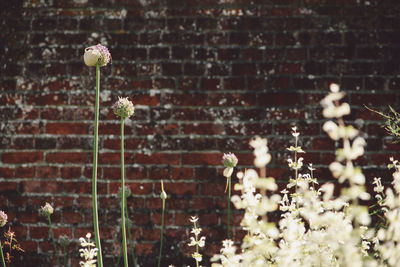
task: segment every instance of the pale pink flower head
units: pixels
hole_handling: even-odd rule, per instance
[[[107,47],[104,46],[100,44],[97,45],[88,47],[85,50],[84,57],[84,61],[87,66],[97,66],[95,65],[106,66],[111,60],[111,55]]]
[[[0,210],[0,227],[3,227],[7,222],[8,218],[7,214],[3,211]]]
[[[231,153],[224,153],[222,160],[224,167],[229,168],[233,168],[237,165],[238,161],[236,155],[230,152]]]
[[[113,106],[114,113],[118,116],[124,118],[128,118],[134,114],[134,106],[132,102],[127,98],[123,98],[119,97],[119,99]]]
[[[54,210],[54,209],[50,204],[46,202],[45,206],[41,207],[42,211],[42,213],[43,215],[48,216],[52,214],[53,214]]]

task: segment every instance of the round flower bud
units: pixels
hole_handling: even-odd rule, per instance
[[[48,216],[52,214],[53,214],[54,210],[52,206],[48,203],[46,202],[45,206],[41,207],[42,209],[42,211],[43,215]]]
[[[336,93],[338,93],[340,89],[339,90],[339,85],[334,83],[332,83],[331,85],[330,83],[330,88],[331,92]]]
[[[132,192],[129,186],[125,186],[125,197],[128,198],[132,195]],[[120,186],[118,193],[119,197],[122,197],[122,189]]]
[[[95,66],[98,64],[101,66],[105,66],[109,63],[111,59],[111,55],[107,47],[104,46],[100,44],[97,44],[99,45],[87,47],[85,50],[84,57],[84,61],[87,66]]]
[[[224,153],[222,161],[224,166],[228,168],[232,168],[236,166],[238,162],[238,160],[234,153],[228,153],[226,154]]]
[[[59,237],[59,241],[61,245],[61,246],[65,247],[69,245],[70,243],[70,238],[66,235],[62,235]]]
[[[3,227],[7,222],[8,217],[6,213],[2,211],[0,211],[0,227]]]
[[[163,200],[167,199],[167,195],[165,191],[162,191],[160,194],[160,198]]]
[[[123,118],[127,118],[133,115],[134,113],[134,107],[132,102],[127,99],[129,98],[123,98],[119,97],[119,99],[113,106],[114,113],[118,116]]]

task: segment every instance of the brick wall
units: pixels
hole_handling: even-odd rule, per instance
[[[9,214],[11,224],[26,251],[23,258],[15,258],[20,266],[48,266],[53,254],[46,221],[37,211],[47,200],[57,208],[53,217],[56,237],[65,233],[74,240],[69,253],[73,266],[77,266],[78,248],[77,239],[92,230],[91,199],[91,161],[93,137],[94,69],[84,66],[82,57],[84,48],[101,42],[109,48],[113,58],[112,65],[102,68],[101,86],[99,174],[99,197],[101,229],[106,266],[113,266],[119,251],[119,204],[117,194],[119,187],[119,122],[109,107],[120,96],[129,96],[136,106],[136,112],[132,120],[126,123],[126,176],[133,193],[128,202],[139,261],[143,266],[154,266],[158,252],[161,216],[160,179],[164,179],[167,199],[165,262],[181,265],[193,263],[187,247],[189,216],[198,214],[207,239],[206,257],[219,249],[220,241],[226,238],[224,229],[226,204],[221,164],[222,153],[231,151],[238,155],[240,168],[251,167],[252,157],[248,142],[255,134],[268,138],[273,157],[269,172],[283,184],[290,175],[285,162],[289,155],[285,149],[292,140],[290,129],[294,124],[299,127],[301,145],[306,151],[305,162],[313,162],[318,169],[317,175],[322,181],[332,179],[325,166],[334,159],[334,145],[320,129],[323,122],[319,101],[327,93],[329,83],[336,81],[347,94],[346,99],[352,107],[352,114],[345,119],[360,128],[368,141],[366,153],[360,160],[369,181],[377,174],[386,179],[391,175],[385,168],[389,155],[396,155],[400,145],[393,145],[380,127],[380,118],[363,108],[363,103],[380,109],[389,104],[398,109],[400,93],[400,4],[398,0],[221,0],[217,1],[205,0],[15,0],[1,2],[0,131],[0,208]],[[241,217],[238,212],[234,220],[237,225]],[[235,236],[240,239],[243,233],[236,231]]]

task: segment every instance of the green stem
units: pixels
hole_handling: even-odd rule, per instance
[[[127,204],[127,199],[125,196],[125,205],[126,217],[127,229],[128,235],[131,251],[132,260],[134,264],[134,267],[138,266],[137,265],[136,259],[135,255],[134,244],[131,232],[131,225],[129,219]]]
[[[163,242],[164,225],[164,220],[165,204],[165,199],[162,199],[162,214],[161,229],[160,244],[160,248],[158,262],[158,267],[160,267],[161,261],[162,252]]]
[[[231,194],[231,177],[228,177],[228,195],[227,199],[228,203],[227,220],[227,236],[229,240],[230,238],[230,204],[231,200],[230,202]]]
[[[98,150],[98,137],[99,115],[99,102],[100,80],[100,65],[96,65],[96,90],[95,111],[95,115],[94,138],[93,164],[92,186],[93,216],[94,230],[95,240],[96,246],[98,250],[97,257],[98,267],[103,267],[102,257],[102,253],[100,240],[99,227],[98,217],[97,194],[97,172]]]
[[[3,267],[6,267],[5,258],[4,260],[3,250],[1,242],[1,239],[0,241],[0,246],[1,258]]]
[[[124,121],[125,117],[121,117],[121,219],[122,245],[123,249],[124,267],[128,267],[127,246],[126,234],[126,230],[125,223],[126,225],[125,214],[125,184],[124,175],[125,177],[124,170]]]
[[[54,253],[57,260],[57,265],[60,266],[60,263],[57,251],[57,248],[53,232],[52,225],[51,221],[50,214],[47,214],[48,219],[49,223],[49,230],[53,244],[54,248]]]
[[[64,258],[63,256],[64,267],[67,267],[67,258],[66,251],[66,247],[64,244],[63,249],[63,254]]]

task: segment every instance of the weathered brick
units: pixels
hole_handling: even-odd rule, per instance
[[[114,244],[119,234],[115,225],[119,218],[120,156],[119,121],[110,108],[118,96],[129,97],[135,104],[135,115],[125,124],[126,180],[134,193],[128,200],[130,217],[138,227],[133,228],[141,266],[153,266],[160,232],[160,180],[163,179],[168,196],[166,237],[173,243],[181,241],[190,225],[188,216],[198,214],[209,244],[204,263],[219,249],[220,240],[225,238],[223,228],[227,218],[214,211],[225,213],[226,205],[221,160],[222,153],[235,152],[239,158],[239,168],[253,166],[253,156],[248,141],[255,135],[267,136],[273,160],[268,167],[268,174],[277,178],[281,190],[285,181],[294,174],[286,167],[288,153],[281,150],[293,143],[290,127],[297,125],[301,134],[299,143],[306,152],[304,161],[319,165],[316,176],[336,183],[327,167],[335,158],[334,149],[338,144],[330,140],[320,128],[324,121],[319,103],[329,90],[329,84],[336,81],[347,96],[342,100],[351,103],[352,113],[344,118],[347,124],[357,124],[367,139],[366,155],[356,161],[361,165],[370,164],[364,175],[380,175],[389,185],[391,174],[386,171],[387,160],[399,147],[382,127],[383,121],[380,116],[365,109],[364,104],[386,112],[389,104],[398,110],[400,81],[396,76],[399,71],[398,58],[398,1],[390,0],[378,4],[373,1],[368,6],[356,0],[309,0],[299,7],[296,0],[254,0],[250,7],[247,1],[235,1],[234,5],[222,5],[210,0],[126,1],[97,1],[95,9],[92,1],[59,1],[8,2],[2,18],[7,29],[3,32],[5,59],[0,71],[0,119],[1,123],[0,153],[1,202],[7,203],[10,221],[19,223],[18,239],[28,253],[14,258],[16,265],[48,266],[56,264],[47,230],[36,223],[47,223],[44,218],[26,208],[39,208],[46,201],[56,204],[58,209],[53,218],[56,236],[63,233],[76,240],[92,230],[91,197],[95,71],[81,61],[85,47],[99,43],[107,44],[112,55],[112,64],[101,68],[100,84],[101,88],[98,184],[101,226],[106,266],[112,266],[120,248]],[[179,246],[171,263],[177,266],[186,265],[191,252],[184,244]],[[238,232],[241,215],[236,213],[232,218],[235,241],[240,241],[243,236]],[[79,265],[80,258],[71,256],[71,266]],[[371,179],[367,179],[367,189],[371,189]]]
[[[1,158],[3,163],[9,163],[13,164],[24,163],[34,163],[41,162],[43,158],[43,153],[41,152],[4,152],[6,153],[2,153]]]

